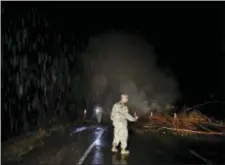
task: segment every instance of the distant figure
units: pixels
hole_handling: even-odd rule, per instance
[[[113,105],[112,111],[110,116],[113,123],[114,129],[114,136],[112,146],[112,152],[116,152],[118,151],[116,147],[121,143],[121,154],[129,154],[129,152],[127,149],[126,151],[128,136],[127,120],[132,121],[137,121],[138,117],[138,116],[133,117],[133,116],[130,115],[128,111],[128,106],[127,108],[126,104],[128,101],[128,95],[124,93],[122,93],[121,96],[121,100]]]
[[[96,106],[94,110],[95,110],[95,113],[98,124],[100,124],[102,121],[102,117],[103,111],[102,107],[98,106]]]

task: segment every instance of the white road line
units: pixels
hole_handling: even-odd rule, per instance
[[[209,165],[213,165],[210,161],[198,154],[194,151],[193,150],[189,150],[189,152],[193,155],[197,157],[203,161],[207,164]]]
[[[99,131],[99,134],[95,141],[89,146],[82,156],[77,164],[79,165],[83,164],[83,163],[92,149],[96,143],[102,135],[104,132],[104,131],[103,129],[100,133]]]

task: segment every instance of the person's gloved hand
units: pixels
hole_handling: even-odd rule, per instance
[[[137,121],[139,117],[137,116],[135,116],[136,121]]]
[[[136,111],[134,114],[134,117],[136,120],[137,121],[139,117],[136,115]]]

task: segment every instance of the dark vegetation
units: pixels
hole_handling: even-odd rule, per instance
[[[38,128],[48,125],[59,120],[73,121],[78,118],[80,113],[82,113],[84,106],[89,105],[88,99],[91,94],[87,92],[89,86],[84,76],[83,61],[82,53],[87,45],[87,39],[75,33],[69,34],[56,27],[53,21],[47,17],[45,12],[37,8],[28,7],[18,8],[9,3],[3,3],[2,6],[2,56],[2,118],[2,140],[6,140],[11,137],[34,131]],[[87,98],[85,102],[84,98]]]

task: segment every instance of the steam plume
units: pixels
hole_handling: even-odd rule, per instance
[[[110,111],[117,92],[123,91],[129,94],[129,106],[135,109],[139,115],[148,112],[152,106],[153,102],[162,107],[168,104],[174,103],[179,96],[178,85],[176,80],[173,75],[168,72],[162,71],[156,62],[157,60],[153,47],[146,42],[141,36],[135,34],[121,33],[106,33],[92,37],[89,41],[89,45],[85,55],[86,66],[89,66],[86,61],[95,61],[95,70],[92,72],[91,81],[92,90],[99,95],[104,95],[103,102],[109,111]]]

